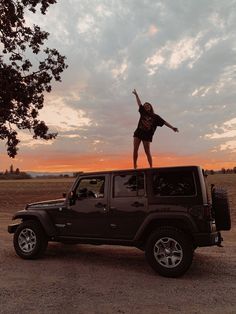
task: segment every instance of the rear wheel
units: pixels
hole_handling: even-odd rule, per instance
[[[177,277],[183,275],[189,268],[192,262],[193,256],[193,245],[190,240],[188,236],[181,231],[177,229],[170,227],[161,227],[152,233],[147,242],[146,247],[146,257],[151,267],[158,273],[163,276],[168,277]]]
[[[17,254],[21,257],[25,259],[35,259],[39,257],[43,254],[47,247],[48,241],[44,231],[41,226],[37,221],[26,221],[22,223],[21,223],[15,232],[13,241],[15,250]]]

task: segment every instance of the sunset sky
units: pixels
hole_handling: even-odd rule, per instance
[[[46,171],[78,171],[126,168],[132,168],[132,154],[133,134],[139,118],[138,110],[132,90],[136,88],[142,101],[148,101],[153,104],[155,112],[173,125],[179,128],[180,133],[175,133],[167,127],[158,128],[151,146],[155,166],[182,165],[196,164],[208,169],[232,168],[236,165],[236,0],[231,0],[126,0],[58,0],[58,3],[50,7],[46,16],[29,14],[26,22],[38,24],[51,34],[46,46],[54,47],[67,57],[68,69],[62,74],[62,82],[53,84],[53,91],[45,96],[45,106],[39,116],[50,126],[50,130],[59,132],[57,139],[49,142],[34,140],[29,132],[20,132],[21,143],[18,155],[14,160],[7,157],[4,143],[0,143],[0,171],[5,170],[11,164],[23,170]],[[141,146],[139,167],[147,167],[147,162]]]

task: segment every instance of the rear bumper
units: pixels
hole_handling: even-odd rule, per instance
[[[20,224],[21,223],[12,223],[14,224],[10,224],[8,227],[8,233],[12,233],[10,234],[15,233],[16,230]]]
[[[211,233],[204,233],[196,234],[194,238],[195,238],[195,242],[197,246],[201,247],[208,246],[220,245],[223,240],[223,239],[220,232],[213,232]]]

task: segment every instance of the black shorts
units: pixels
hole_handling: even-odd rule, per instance
[[[133,137],[136,137],[143,141],[152,142],[152,140],[153,134],[149,132],[145,132],[144,130],[137,128],[134,133]]]

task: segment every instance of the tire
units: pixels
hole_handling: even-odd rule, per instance
[[[212,199],[213,217],[215,218],[216,226],[217,231],[225,230],[229,230],[231,229],[231,225],[230,208],[228,200],[227,191],[224,189],[217,188],[213,188],[212,191]]]
[[[166,277],[177,277],[181,276],[188,270],[191,265],[193,257],[193,244],[188,236],[180,230],[176,229],[172,227],[160,227],[150,235],[146,245],[146,250],[145,252],[147,260],[151,267],[159,274]]]
[[[40,224],[36,221],[28,220],[30,221],[25,221],[20,224],[16,231],[14,235],[13,241],[15,250],[18,255],[24,259],[34,259],[38,258],[43,255],[47,247],[48,241],[45,233]]]

